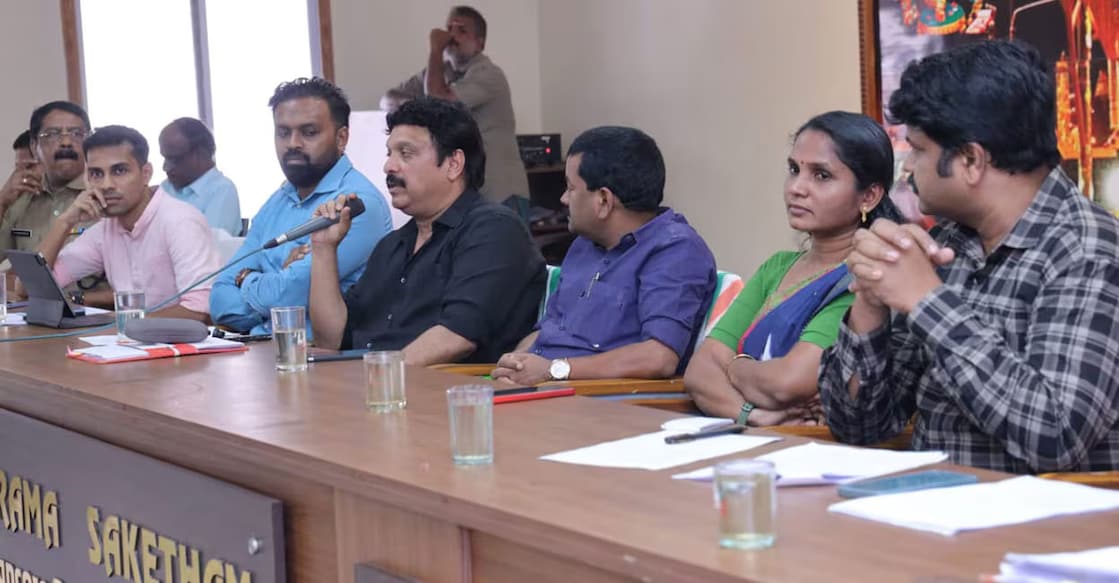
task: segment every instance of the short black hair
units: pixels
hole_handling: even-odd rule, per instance
[[[172,121],[169,125],[178,129],[187,140],[191,150],[200,149],[205,152],[212,158],[216,151],[216,146],[213,134],[207,126],[201,121],[195,118],[183,117]]]
[[[122,125],[111,125],[98,128],[83,141],[83,148],[87,161],[90,151],[99,148],[128,144],[132,147],[132,154],[141,167],[148,163],[149,148],[147,140],[136,130]]]
[[[37,108],[32,112],[29,125],[30,136],[35,139],[41,131],[43,121],[48,114],[54,111],[59,110],[70,113],[78,117],[83,121],[85,129],[89,131],[91,127],[89,117],[85,110],[80,105],[67,101],[52,101]]]
[[[321,99],[327,103],[334,123],[339,128],[348,126],[351,108],[343,91],[330,81],[317,76],[312,78],[301,77],[278,85],[268,103],[274,112],[278,104],[295,99],[309,97]]]
[[[903,216],[890,199],[888,194],[894,181],[894,156],[890,138],[881,125],[865,115],[842,111],[831,111],[813,117],[800,127],[794,135],[794,139],[809,130],[822,132],[831,139],[836,156],[855,176],[857,190],[862,192],[878,184],[884,193],[879,204],[869,212],[862,226],[868,226],[878,218],[885,218],[898,223],[905,222]]]
[[[30,130],[25,130],[16,137],[14,141],[12,146],[13,150],[30,149]]]
[[[596,190],[605,187],[612,191],[627,209],[635,211],[655,211],[662,203],[665,183],[665,166],[662,154],[653,138],[636,128],[617,126],[601,126],[586,131],[576,137],[568,149],[567,156],[582,155],[577,173],[586,182],[588,190]]]
[[[427,129],[436,148],[439,165],[456,150],[462,150],[465,158],[466,183],[468,188],[479,189],[484,185],[486,156],[480,131],[472,115],[461,103],[426,96],[407,101],[388,115],[386,121],[389,134],[396,127],[402,125],[416,126]]]
[[[476,35],[481,38],[487,38],[487,23],[485,19],[478,10],[470,6],[460,5],[452,8],[449,14],[453,17],[469,18],[474,22]]]
[[[966,143],[977,143],[990,153],[994,167],[1010,173],[1031,171],[1042,166],[1053,168],[1061,161],[1056,136],[1055,82],[1052,73],[1034,48],[1017,41],[994,40],[964,45],[911,63],[902,74],[899,88],[890,96],[887,120],[893,123],[917,127],[944,150],[937,169],[940,176],[948,176],[950,160]]]

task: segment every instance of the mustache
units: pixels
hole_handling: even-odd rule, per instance
[[[388,188],[392,188],[396,187],[405,188],[406,184],[405,180],[396,175],[390,174],[386,174],[386,185]]]
[[[287,152],[283,157],[283,161],[286,162],[293,160],[298,160],[302,161],[307,164],[309,164],[310,160],[309,156],[304,153],[297,151],[293,150]]]
[[[76,160],[80,159],[77,152],[71,149],[67,148],[63,148],[55,152],[54,157],[55,160],[69,159]]]

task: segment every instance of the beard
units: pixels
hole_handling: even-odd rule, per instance
[[[297,152],[285,154],[281,162],[281,169],[288,181],[297,188],[307,188],[317,185],[336,163],[340,157],[340,153],[336,152],[327,160],[313,161],[305,154]],[[292,160],[298,160],[303,163],[292,164]]]

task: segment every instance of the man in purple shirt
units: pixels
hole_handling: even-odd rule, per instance
[[[666,172],[662,155],[653,138],[634,128],[608,126],[589,130],[576,138],[569,149],[565,169],[567,188],[561,200],[570,210],[570,230],[578,235],[562,263],[560,281],[536,330],[520,342],[515,352],[503,355],[492,375],[495,380],[520,385],[531,385],[551,380],[611,378],[666,378],[685,369],[716,284],[715,259],[703,240],[681,215],[661,205]]]

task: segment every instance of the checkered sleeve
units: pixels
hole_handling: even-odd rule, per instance
[[[908,327],[949,381],[940,384],[968,421],[1003,444],[1007,454],[1026,463],[1034,472],[1075,469],[1116,424],[1119,417],[1119,307],[1119,265],[1102,261],[1075,261],[1045,282],[1034,299],[1024,353],[1011,349],[997,327],[985,321],[950,286],[942,286],[921,301],[908,317]]]
[[[912,363],[919,362],[920,354],[914,354],[912,343],[907,341],[903,322],[895,316],[892,323],[868,334],[860,335],[850,330],[845,322],[841,324],[837,343],[823,353],[819,376],[819,392],[831,433],[841,442],[863,445],[876,443],[897,435],[904,429],[915,409],[913,396],[919,374]],[[851,379],[857,376],[860,381],[856,395],[852,398],[848,386]]]

